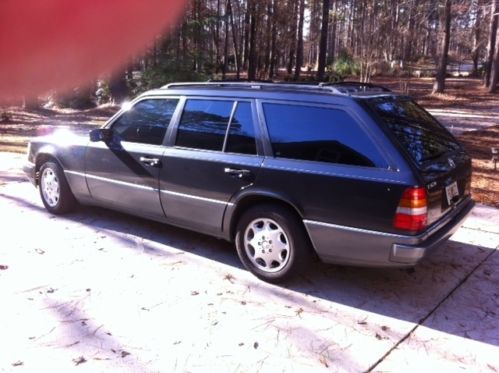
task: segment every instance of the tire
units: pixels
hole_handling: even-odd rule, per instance
[[[76,199],[71,191],[61,167],[56,163],[52,161],[47,161],[40,168],[39,175],[40,173],[39,190],[42,201],[46,209],[50,212],[57,215],[68,213],[76,206]]]
[[[265,281],[273,283],[281,282],[296,276],[306,270],[313,257],[308,237],[301,221],[294,212],[282,206],[271,204],[261,204],[248,209],[241,217],[238,222],[235,241],[238,255],[244,266],[257,277]]]

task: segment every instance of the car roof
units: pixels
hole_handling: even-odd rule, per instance
[[[357,98],[369,98],[383,96],[399,96],[386,88],[368,83],[350,82],[309,84],[289,83],[275,83],[255,81],[243,82],[239,81],[235,82],[227,81],[211,81],[209,82],[196,82],[174,83],[169,84],[157,89],[146,92],[142,95],[158,95],[173,94],[207,96],[236,97],[278,99],[307,99],[307,101],[314,101],[318,99],[318,95],[327,98],[335,97],[340,99]],[[317,101],[324,101],[320,99]]]

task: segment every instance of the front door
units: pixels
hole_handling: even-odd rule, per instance
[[[161,158],[164,151],[163,140],[177,104],[177,99],[150,98],[139,101],[135,105],[112,122],[110,126],[113,131],[113,139],[107,143],[101,142],[90,143],[87,149],[85,161],[86,169],[86,178],[91,197],[101,204],[132,212],[137,215],[154,218],[165,218],[160,202],[158,184],[159,173],[162,166]]]
[[[222,228],[223,215],[233,195],[254,183],[264,157],[258,155],[255,137],[256,126],[251,102],[242,100],[187,99],[175,135],[175,146],[166,149],[162,159],[163,167],[160,172],[160,196],[168,220],[178,225],[197,230],[204,233],[219,234]]]

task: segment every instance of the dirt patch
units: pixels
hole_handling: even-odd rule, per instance
[[[46,134],[56,129],[65,128],[74,128],[91,129],[103,125],[112,115],[118,111],[119,106],[102,106],[97,108],[85,110],[59,109],[47,109],[41,108],[33,110],[27,110],[17,107],[0,108],[1,117],[0,124],[0,151],[24,153],[28,142],[30,138]]]
[[[494,206],[499,208],[499,163],[496,170],[493,166],[491,148],[494,147],[499,148],[499,125],[482,130],[466,132],[459,136],[458,138],[473,158],[472,196],[475,200],[488,205]]]
[[[414,98],[423,106],[428,109],[439,108],[452,109],[461,108],[472,110],[495,110],[499,108],[499,95],[488,93],[483,87],[480,79],[468,78],[448,78],[446,81],[446,92],[443,94],[432,94],[434,78],[407,78],[385,77],[375,77],[372,83],[382,85],[396,92],[407,94]]]

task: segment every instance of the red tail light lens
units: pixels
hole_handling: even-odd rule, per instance
[[[424,188],[407,188],[404,192],[397,208],[394,220],[394,227],[397,229],[413,232],[418,232],[423,230],[427,225],[427,203],[426,192]]]

